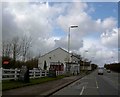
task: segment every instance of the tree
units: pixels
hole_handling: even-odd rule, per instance
[[[44,62],[44,70],[48,69],[47,68],[47,64],[45,60]]]
[[[33,58],[31,59],[26,61],[25,63],[27,66],[28,67],[30,68],[28,69],[38,68],[38,59],[37,58]]]
[[[11,43],[12,47],[12,52],[14,64],[15,66],[16,58],[20,55],[21,47],[20,40],[18,36],[17,36],[13,38]]]
[[[11,44],[10,40],[6,40],[5,42],[5,39],[2,43],[2,56],[5,57],[10,57],[11,51]]]
[[[29,49],[27,54],[26,55],[26,60],[31,60],[34,56],[33,51]]]
[[[32,41],[31,37],[24,36],[22,39],[21,44],[21,56],[24,58],[22,60],[25,62],[27,58],[26,59],[28,52],[29,54],[29,50],[31,46],[32,42]]]
[[[2,53],[3,57],[12,57],[14,61],[15,60],[16,62],[16,59],[20,54],[21,47],[20,40],[18,36],[14,37],[13,39],[9,40],[3,41],[3,52]]]
[[[91,64],[92,70],[98,69],[96,68],[98,67],[97,64]]]

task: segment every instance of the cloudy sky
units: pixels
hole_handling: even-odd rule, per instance
[[[86,58],[93,61],[93,63],[97,63],[99,65],[103,67],[104,63],[108,63],[118,61],[118,7],[118,3],[116,2],[62,2],[5,2],[3,3],[2,4],[2,30],[3,38],[4,40],[11,39],[16,36],[20,36],[24,35],[31,36],[33,41],[33,44],[31,50],[32,50],[34,54],[38,54],[39,51],[42,55],[43,54],[52,50],[58,47],[61,47],[67,50],[68,37],[69,27],[72,25],[76,25],[79,27],[75,28],[71,28],[70,31],[71,36],[70,37],[70,48],[71,52],[74,52],[80,54]],[[84,52],[87,50],[89,52]]]

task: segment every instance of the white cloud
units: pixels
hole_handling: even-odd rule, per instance
[[[107,31],[101,35],[101,40],[103,45],[111,48],[118,48],[118,29],[116,28],[114,28],[111,32]]]
[[[71,25],[78,25],[79,27],[80,28],[71,29],[71,36],[76,36],[72,39],[76,38],[75,39],[79,45],[78,40],[79,39],[84,39],[85,36],[89,36],[91,34],[97,33],[101,34],[107,31],[111,32],[117,26],[117,22],[115,18],[111,17],[106,18],[102,20],[101,19],[93,20],[85,11],[87,7],[83,8],[81,12],[78,7],[77,10],[75,6],[74,11],[75,12],[68,12],[68,14],[62,15],[58,18],[58,23],[64,31],[68,32],[68,27]],[[100,36],[97,40],[93,38],[92,40],[88,39],[89,40],[84,40],[82,49],[80,45],[79,47],[79,51],[75,50],[76,52],[89,59],[90,60],[92,60],[99,65],[103,66],[106,62],[106,60],[110,60],[108,61],[110,62],[112,54],[108,54],[112,51],[110,50],[106,51],[105,52],[106,48],[117,47],[117,33],[112,34],[110,37],[110,39],[104,39],[101,43],[101,39]],[[115,61],[117,58],[116,53],[113,54]],[[83,52],[86,50],[88,50],[88,52],[86,53]],[[77,3],[77,7],[79,4],[79,7],[81,3]],[[76,44],[75,40],[74,43],[75,44]],[[95,57],[92,59],[90,58]],[[104,40],[104,44],[103,42]]]
[[[7,39],[12,38],[15,36],[21,36],[25,34],[32,37],[34,45],[33,46],[34,49],[38,49],[44,51],[44,47],[47,48],[51,49],[54,45],[54,37],[52,36],[53,26],[53,20],[54,16],[60,12],[61,10],[61,8],[52,7],[47,3],[37,3],[21,2],[6,2],[8,3],[3,3],[3,12],[2,14],[3,18],[2,22],[3,28],[3,39]],[[43,47],[39,47],[38,45],[41,45],[42,43]],[[46,49],[47,52],[48,49]],[[42,40],[39,40],[40,39]]]
[[[39,37],[37,41],[34,41],[32,51],[34,51],[34,53],[38,54],[38,50],[42,55],[45,53],[49,51],[50,51],[50,50],[55,48],[55,40],[60,38],[58,37],[51,37],[47,39],[48,38],[45,38]]]
[[[86,10],[90,10],[89,9],[86,3],[76,2],[78,3],[74,3],[73,5],[69,5],[68,6],[69,9],[69,6],[72,6],[70,10],[66,10],[68,11],[66,13],[68,14],[63,14],[58,17],[57,20],[58,25],[61,26],[62,29],[66,32],[68,32],[68,28],[72,25],[76,25],[80,26],[76,29],[78,30],[72,30],[73,32],[77,32],[75,33],[79,38],[83,38],[85,36],[89,36],[87,35],[93,34],[97,32],[99,33],[103,32],[107,30],[111,30],[115,27],[117,26],[117,22],[115,18],[111,17],[106,18],[102,20],[101,19],[93,20],[91,16],[88,14]],[[85,5],[81,7],[82,4]],[[66,11],[65,9],[64,11]],[[74,33],[73,34],[74,36]]]
[[[66,35],[67,35],[69,30],[67,29],[72,25],[77,25],[80,27],[76,28],[71,28],[70,31],[71,36],[70,41],[70,50],[76,51],[78,53],[82,54],[85,49],[89,50],[89,53],[87,53],[86,57],[91,58],[91,54],[90,52],[92,52],[92,56],[95,56],[94,62],[101,64],[102,64],[102,60],[104,56],[100,56],[101,52],[101,48],[103,48],[103,52],[106,47],[112,48],[110,47],[116,47],[117,45],[116,41],[118,40],[117,36],[118,32],[114,33],[114,29],[117,25],[117,21],[116,19],[112,17],[108,17],[104,19],[99,19],[95,20],[87,13],[91,12],[95,12],[94,8],[88,8],[88,7],[87,3],[80,2],[62,3],[56,3],[48,4],[50,3],[22,2],[15,2],[17,3],[11,2],[13,3],[3,3],[3,11],[2,15],[3,19],[2,21],[3,29],[3,39],[7,39],[14,36],[20,36],[24,34],[31,36],[33,39],[33,46],[32,50],[37,54],[37,51],[39,51],[43,54],[49,51],[54,48],[58,47],[62,47],[66,49],[67,49],[68,40],[67,36],[63,36],[57,37],[52,33],[57,33],[57,29],[56,32],[53,32],[56,27],[62,28],[61,29],[61,31],[65,31]],[[97,41],[95,40],[97,39],[89,40],[89,39],[85,41],[84,38],[85,37],[95,33],[99,33],[99,35],[102,34],[100,38],[100,35]],[[110,58],[109,52],[105,53],[108,57],[106,58]],[[102,40],[100,44],[100,39]]]
[[[78,38],[79,39],[73,38],[71,36],[70,41],[70,51],[76,50],[80,50],[78,49],[83,46],[83,41],[82,40]],[[55,47],[64,47],[62,48],[68,49],[68,37],[61,37],[60,39],[56,39],[55,42]]]
[[[117,22],[114,18],[110,17],[108,18],[107,18],[102,22],[102,26],[103,28],[111,30],[113,27],[117,26]]]
[[[18,26],[16,27],[12,27],[14,28],[18,28],[18,30],[13,32],[18,33],[20,29],[22,32],[19,33],[29,33],[32,35],[30,36],[35,36],[37,39],[39,36],[43,37],[47,37],[45,36],[49,37],[53,29],[53,20],[54,16],[60,12],[61,10],[60,8],[52,7],[47,4],[49,3],[40,3],[40,4],[25,2],[20,2],[22,3],[18,2],[18,3],[13,2],[9,3],[11,2],[7,3],[3,3],[3,23],[4,23],[8,15],[9,18],[7,22],[11,22],[10,19],[11,21],[12,19],[12,24]],[[4,27],[6,27],[7,26],[3,24]],[[5,29],[7,28],[3,28]]]

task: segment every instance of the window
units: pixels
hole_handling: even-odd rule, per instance
[[[48,58],[51,59],[51,57]]]

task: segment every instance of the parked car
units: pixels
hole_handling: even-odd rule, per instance
[[[103,69],[99,68],[98,71],[98,75],[103,75]]]
[[[107,72],[110,73],[112,71],[109,69],[107,69]]]

